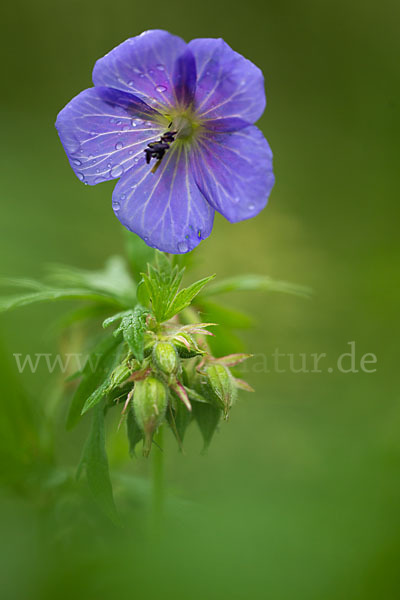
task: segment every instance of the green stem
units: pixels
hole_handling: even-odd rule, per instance
[[[165,495],[164,488],[164,472],[163,437],[163,427],[160,426],[154,438],[154,443],[152,451],[153,468],[152,475],[152,485],[153,519],[155,531],[157,534],[159,532],[162,526],[164,510],[164,499]]]

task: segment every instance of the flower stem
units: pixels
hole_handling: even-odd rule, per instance
[[[164,511],[164,498],[165,494],[164,489],[164,470],[163,439],[163,428],[161,425],[153,439],[155,443],[152,452],[153,465],[152,478],[152,498],[153,522],[155,533],[158,534],[162,527]]]

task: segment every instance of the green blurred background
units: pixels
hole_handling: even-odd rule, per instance
[[[179,454],[171,436],[167,443],[167,475],[171,496],[164,538],[150,543],[146,535],[146,487],[137,476],[146,476],[149,465],[128,459],[123,435],[111,431],[110,451],[117,501],[128,523],[123,530],[114,530],[79,491],[70,488],[67,475],[78,460],[87,425],[70,434],[64,430],[65,400],[59,394],[60,375],[49,378],[45,372],[19,375],[12,354],[57,351],[51,323],[67,306],[32,307],[0,319],[2,492],[0,500],[2,597],[8,599],[65,598],[243,598],[257,594],[276,600],[398,598],[400,594],[400,408],[398,400],[398,262],[399,24],[400,10],[396,1],[295,0],[171,2],[16,0],[3,6],[1,124],[2,205],[0,247],[2,275],[39,277],[48,261],[98,269],[110,254],[122,252],[123,236],[111,208],[112,184],[86,188],[73,176],[53,126],[57,112],[77,93],[90,85],[94,61],[125,39],[149,28],[164,28],[185,38],[221,37],[264,70],[269,105],[259,124],[274,150],[277,183],[266,210],[254,220],[232,226],[218,217],[211,237],[199,246],[195,276],[215,271],[219,277],[249,271],[312,286],[313,299],[245,293],[227,299],[230,305],[250,311],[258,325],[243,335],[247,346],[253,353],[326,353],[332,365],[354,339],[358,359],[366,352],[377,354],[377,373],[259,373],[252,362],[246,377],[258,392],[243,396],[204,457],[195,426],[188,432],[185,457]]]

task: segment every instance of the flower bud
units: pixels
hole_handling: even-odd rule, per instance
[[[233,402],[235,397],[235,392],[236,392],[233,380],[229,370],[225,366],[218,364],[211,364],[206,367],[205,371],[207,376],[208,382],[218,401],[219,406],[223,409],[226,417]]]
[[[144,435],[144,441],[143,454],[147,457],[150,451],[154,432],[160,425],[163,422],[168,402],[166,389],[163,383],[154,377],[148,377],[147,379],[136,381],[133,394],[133,405],[136,421]]]
[[[162,341],[154,345],[153,351],[153,360],[156,367],[162,372],[167,375],[169,375],[177,372],[179,367],[179,361],[177,353],[175,347],[169,342]]]
[[[193,337],[189,334],[184,332],[180,332],[178,336],[177,334],[172,341],[180,357],[185,358],[190,358],[204,354],[204,351],[199,348],[196,342]]]

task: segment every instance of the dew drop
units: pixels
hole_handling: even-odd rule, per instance
[[[132,150],[131,149],[128,153],[129,155],[133,155],[134,151]]]
[[[76,159],[74,159],[73,162],[76,166],[78,166],[82,164],[80,160]]]
[[[100,169],[98,167],[96,170],[96,173],[100,173]]]
[[[123,202],[126,198],[126,194],[122,194],[120,197],[120,198]]]
[[[160,93],[162,93],[166,91],[167,89],[167,87],[163,85],[157,85],[155,88],[156,91]]]
[[[80,181],[84,181],[84,175],[82,173],[78,172],[77,171],[77,175],[80,180]]]
[[[137,124],[133,118],[131,121],[131,125],[132,127],[136,127],[137,125]]]
[[[235,196],[231,198],[232,203],[237,204],[239,201],[239,197],[237,196]]]
[[[153,123],[149,121],[148,121],[144,124],[148,127],[152,127]]]
[[[134,69],[133,69],[135,73],[140,74],[142,74],[142,72],[138,67],[134,67]]]
[[[115,123],[116,121],[116,119],[114,118],[110,118],[110,123]]]
[[[110,174],[111,177],[118,177],[122,175],[124,169],[123,168],[121,165],[117,165],[111,169]]]
[[[128,86],[132,87],[134,86],[134,82],[135,81],[131,80],[129,81],[128,82]]]
[[[156,67],[159,71],[163,71],[165,70],[165,66],[162,64],[157,64]]]
[[[134,162],[137,162],[135,163],[139,162],[140,159],[137,155],[134,159]]]
[[[123,146],[122,142],[119,142],[115,144],[115,148],[116,150],[120,150],[124,147]]]
[[[118,126],[121,125],[122,121],[121,123],[121,120],[117,120],[116,122],[116,126],[117,124]]]
[[[253,203],[249,203],[247,207],[249,211],[253,211],[255,208],[255,204]]]
[[[130,130],[130,126],[128,125],[124,125],[122,129],[123,131],[127,131]]]
[[[112,167],[112,163],[110,161],[108,164],[107,162],[107,167],[110,168]]]
[[[151,69],[148,71],[149,75],[154,75],[154,71],[155,70]]]
[[[117,212],[120,210],[120,203],[118,201],[114,201],[112,204],[114,211]]]
[[[145,74],[144,73],[140,73],[139,76],[140,78],[144,78],[145,76]]]
[[[178,251],[181,253],[186,253],[188,250],[188,245],[185,240],[182,242],[178,243]]]

